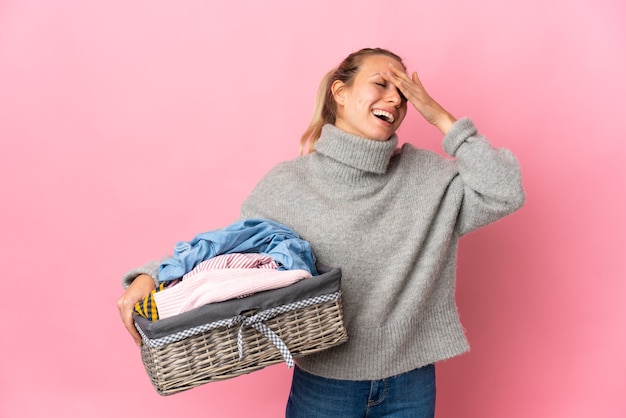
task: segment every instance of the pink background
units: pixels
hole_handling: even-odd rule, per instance
[[[458,305],[472,348],[470,353],[438,365],[438,418],[457,417],[626,417],[626,337],[624,245],[626,202],[625,145],[626,3],[622,0],[545,1],[447,0],[434,2],[394,1],[279,0],[251,2],[135,0],[0,0],[0,171],[3,290],[0,294],[0,418],[169,416],[194,417],[282,417],[292,371],[283,364],[229,381],[207,385],[170,397],[159,397],[150,384],[137,350],[120,323],[115,302],[122,291],[118,278],[128,269],[170,251],[175,242],[230,223],[237,216],[240,203],[261,176],[277,162],[297,156],[297,141],[309,119],[317,84],[323,73],[350,52],[365,46],[385,46],[403,55],[410,70],[417,70],[430,93],[457,116],[469,115],[494,144],[512,149],[521,161],[528,200],[521,212],[462,240],[458,272]],[[440,152],[440,135],[411,109],[400,139]]]

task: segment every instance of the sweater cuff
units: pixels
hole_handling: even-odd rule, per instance
[[[477,134],[477,130],[472,121],[469,118],[465,117],[456,121],[448,132],[444,137],[442,143],[444,151],[451,156],[455,156],[458,149],[461,145],[464,142],[469,138]]]
[[[138,275],[145,274],[151,276],[155,282],[158,287],[158,270],[160,265],[160,261],[151,261],[141,267],[132,269],[123,275],[121,282],[122,282],[122,286],[126,289],[135,280]]]

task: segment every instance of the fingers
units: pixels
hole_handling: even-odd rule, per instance
[[[126,323],[125,325],[127,330],[128,331],[138,347],[142,347],[142,339],[140,335],[136,329],[134,325],[134,321],[132,321],[132,315],[130,323]]]
[[[413,72],[411,79],[415,84],[419,86],[423,89],[423,86],[417,74],[417,72]]]
[[[388,78],[391,81],[399,88],[403,85],[405,87],[415,84],[418,87],[423,90],[423,86],[417,74],[417,72],[413,72],[410,78],[407,73],[393,65],[392,63],[389,63],[390,72],[384,73]]]
[[[134,305],[148,295],[156,287],[154,280],[148,275],[143,274],[138,276],[137,276],[117,302],[120,316],[127,330],[134,340],[137,345],[141,347],[142,339],[134,325],[133,317]]]
[[[401,97],[404,102],[410,101],[410,98],[413,94],[412,90],[412,85],[411,81],[405,73],[395,67],[390,63],[390,71],[386,72],[381,72],[380,74],[382,78],[394,85],[398,91]],[[392,68],[394,72],[392,72]]]
[[[135,327],[132,312],[134,311],[130,310],[125,312],[124,311],[124,316],[123,320],[125,327],[135,342],[138,347],[141,347],[142,339],[140,335]]]
[[[411,81],[405,72],[397,68],[393,64],[389,63],[389,67],[390,71],[382,73],[381,74],[384,78],[393,83],[396,87],[400,89],[407,88]]]
[[[123,296],[118,301],[118,308],[120,316],[125,327],[133,339],[135,341],[136,345],[140,347],[142,343],[142,339],[135,327],[133,318],[134,304],[129,301]]]
[[[390,69],[389,73],[390,73],[394,76],[400,79],[404,79],[408,80],[408,77],[404,70],[398,68],[391,63],[389,63],[389,69]]]
[[[436,126],[445,134],[456,119],[450,114],[427,93],[421,81],[418,76],[417,72],[413,72],[410,78],[403,69],[400,69],[389,62],[389,70],[383,77],[394,84],[404,95],[413,106],[424,118],[428,122]]]

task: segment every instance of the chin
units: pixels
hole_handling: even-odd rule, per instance
[[[384,141],[382,142],[389,140],[393,135],[395,132],[396,131],[389,133],[379,133],[376,135],[371,136],[370,139],[378,141]]]

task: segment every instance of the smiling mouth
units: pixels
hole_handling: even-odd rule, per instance
[[[395,120],[395,116],[392,114],[383,110],[377,109],[376,109],[372,111],[372,114],[378,118],[390,124],[393,124]]]

